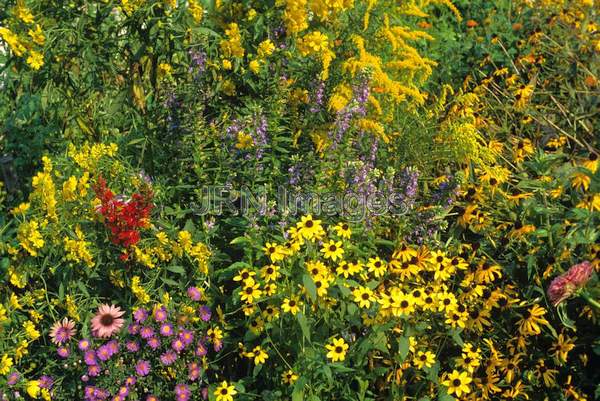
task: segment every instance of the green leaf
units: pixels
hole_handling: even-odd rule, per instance
[[[460,335],[461,331],[462,330],[452,329],[450,332],[452,338],[455,342],[458,345],[462,347],[464,344],[464,343]]]
[[[175,281],[165,277],[161,277],[161,281],[166,284],[170,286],[177,287],[179,287],[179,283]]]
[[[304,377],[301,377],[300,379],[296,381],[292,394],[292,401],[303,401],[304,399],[304,389],[305,381]]]
[[[304,338],[308,340],[310,342],[311,340],[310,335],[310,331],[308,325],[307,319],[306,318],[302,312],[296,313],[296,317],[300,325]]]
[[[303,282],[304,286],[308,293],[308,294],[313,301],[315,301],[317,297],[317,292],[315,284],[313,280],[308,274],[304,274],[303,278]]]
[[[166,269],[170,271],[178,274],[185,275],[186,273],[185,267],[176,265],[170,265],[172,266],[167,266],[167,268]]]
[[[403,336],[399,340],[399,351],[400,361],[403,362],[406,358],[409,352],[410,344],[408,338]]]

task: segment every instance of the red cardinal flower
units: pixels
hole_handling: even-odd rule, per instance
[[[142,193],[135,193],[128,199],[122,196],[115,196],[113,192],[108,188],[104,179],[100,177],[95,188],[96,195],[100,199],[101,203],[96,210],[105,218],[105,225],[110,229],[112,242],[125,248],[130,248],[139,242],[141,238],[140,229],[147,227],[149,224],[149,217],[153,207],[152,200],[153,193],[148,185]],[[127,259],[127,253],[125,253],[125,259]]]

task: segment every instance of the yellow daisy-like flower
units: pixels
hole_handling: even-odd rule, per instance
[[[301,305],[301,304],[298,300],[293,298],[291,299],[285,298],[282,304],[282,308],[284,312],[289,313],[293,315],[297,314]]]
[[[214,392],[215,398],[216,396],[216,401],[233,401],[233,396],[237,394],[237,391],[236,391],[234,386],[227,383],[227,381],[223,381],[220,385]]]
[[[471,389],[469,385],[472,381],[467,372],[458,372],[457,370],[453,370],[453,372],[448,375],[446,380],[442,381],[441,383],[448,388],[448,394],[450,395],[454,394],[458,397],[460,397],[464,394],[467,394],[471,392]]]
[[[314,238],[318,233],[322,229],[320,220],[314,220],[310,214],[309,215],[301,217],[301,221],[297,223],[297,227],[300,234],[303,238],[310,240]]]
[[[340,223],[334,227],[335,230],[338,236],[348,239],[351,237],[352,232],[348,224],[346,223]]]
[[[424,369],[425,367],[429,368],[432,367],[435,362],[435,355],[429,351],[424,352],[420,351],[414,356],[413,361],[414,366],[418,368],[419,369]]]
[[[294,373],[294,371],[290,369],[282,374],[282,380],[284,384],[286,384],[291,385],[295,383],[298,378],[298,375]]]
[[[247,352],[243,355],[248,358],[253,359],[255,365],[263,364],[268,359],[268,355],[260,346],[256,346],[251,352]]]
[[[323,245],[321,251],[326,259],[330,259],[335,262],[337,259],[342,259],[342,255],[344,254],[344,250],[343,250],[341,241],[336,241],[330,240],[329,243]]]
[[[385,261],[381,260],[378,256],[374,258],[369,258],[369,260],[367,264],[368,270],[370,272],[371,272],[378,278],[383,276],[387,270],[387,267]]]
[[[286,255],[285,248],[282,246],[275,243],[270,243],[268,241],[262,249],[265,253],[266,255],[270,257],[271,261],[276,262],[284,259]]]
[[[359,287],[353,290],[354,301],[362,308],[369,308],[371,305],[371,303],[376,301],[374,294],[372,290],[366,287]]]
[[[252,282],[246,282],[246,284],[240,292],[239,292],[241,300],[242,300],[249,304],[253,303],[255,299],[260,298],[262,292],[259,288],[259,284]]]
[[[346,353],[349,347],[349,345],[345,342],[343,338],[333,339],[332,343],[325,346],[328,351],[329,351],[326,356],[334,362],[341,361],[345,361]]]

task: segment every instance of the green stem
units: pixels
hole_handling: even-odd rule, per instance
[[[582,293],[579,295],[591,305],[600,310],[600,303],[591,297],[589,294],[585,293]]]

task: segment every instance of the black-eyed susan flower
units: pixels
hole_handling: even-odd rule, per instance
[[[282,381],[284,384],[291,385],[295,383],[298,378],[298,375],[291,369],[284,372],[283,371],[282,377]]]
[[[582,172],[575,172],[571,177],[571,187],[578,190],[584,191],[584,192],[588,190],[591,182],[591,177],[588,175]]]
[[[237,394],[234,385],[229,385],[227,381],[223,381],[216,389],[214,392],[215,398],[216,396],[216,401],[233,401],[233,396]]]
[[[275,281],[282,275],[279,271],[279,267],[275,265],[272,264],[264,266],[261,270],[261,275],[263,279],[267,282],[271,281]]]
[[[369,272],[373,273],[374,276],[378,278],[383,276],[385,273],[387,269],[385,261],[381,260],[378,256],[374,258],[369,258],[369,260],[367,264],[368,270]]]
[[[453,372],[447,375],[446,379],[441,382],[447,389],[449,395],[455,394],[459,399],[463,394],[467,394],[471,392],[471,389],[469,385],[472,381],[472,379],[467,372],[460,372],[454,369]]]
[[[344,254],[344,250],[342,246],[342,242],[338,241],[336,242],[330,239],[329,243],[324,243],[321,251],[326,259],[330,259],[335,262],[338,259],[342,259],[342,255]]]
[[[347,278],[353,274],[353,273],[351,269],[351,265],[346,261],[342,260],[339,264],[336,269],[336,273],[338,276],[342,276],[345,278]]]
[[[337,224],[334,228],[338,236],[344,238],[349,239],[351,236],[352,232],[348,223],[344,223],[340,222],[342,223]]]
[[[277,290],[277,286],[275,283],[271,282],[267,283],[263,286],[263,291],[266,296],[271,296],[275,294]]]
[[[270,243],[268,241],[262,249],[265,253],[265,255],[269,257],[272,262],[282,261],[286,256],[286,252],[284,247],[275,243]]]
[[[301,221],[297,223],[297,228],[300,235],[305,239],[311,240],[315,238],[315,237],[319,232],[322,228],[320,220],[314,220],[311,214],[301,217]]]
[[[551,350],[551,354],[555,359],[556,364],[560,366],[564,365],[567,361],[568,355],[571,350],[575,348],[575,342],[576,338],[571,338],[561,333],[558,337],[556,341],[552,346]]]
[[[285,298],[282,304],[282,310],[287,313],[291,313],[292,315],[296,315],[298,312],[301,305],[300,301],[299,301],[295,298]]]
[[[354,301],[362,308],[369,308],[371,305],[371,303],[376,301],[373,291],[367,287],[360,286],[353,290]]]
[[[261,346],[256,346],[251,352],[247,352],[243,355],[249,359],[253,359],[254,364],[257,365],[265,363],[268,358],[268,354],[267,353]]]
[[[432,352],[428,351],[425,352],[420,351],[414,356],[413,361],[414,366],[419,369],[423,369],[426,367],[428,368],[432,367],[435,362],[435,356]]]
[[[327,293],[329,286],[329,278],[323,275],[319,275],[313,279],[317,293],[318,297],[324,297],[328,294]]]
[[[319,261],[307,261],[305,264],[306,269],[313,278],[313,279],[318,276],[323,276],[327,274],[328,272],[327,268],[323,262]]]
[[[333,339],[331,343],[326,345],[325,348],[329,351],[326,356],[334,362],[340,361],[344,361],[346,356],[347,350],[349,349],[349,345],[345,342],[343,338],[336,338],[338,339]]]
[[[539,359],[536,366],[534,373],[535,377],[540,381],[543,382],[546,387],[552,387],[556,386],[556,375],[559,373],[558,370],[548,367],[543,359]]]
[[[256,283],[252,280],[253,281],[247,281],[242,289],[239,293],[241,300],[247,302],[245,303],[251,304],[263,294],[258,283]]]
[[[244,283],[248,280],[252,280],[253,282],[253,278],[256,274],[256,272],[252,271],[247,268],[245,268],[238,272],[238,274],[232,279],[235,281],[240,281]]]
[[[280,309],[275,306],[271,305],[267,305],[262,312],[262,316],[269,322],[275,319],[279,316],[279,310]]]
[[[541,331],[540,325],[549,325],[548,321],[543,317],[547,313],[546,309],[536,304],[530,308],[522,313],[522,318],[517,323],[520,333],[525,336],[532,335],[539,335]]]

